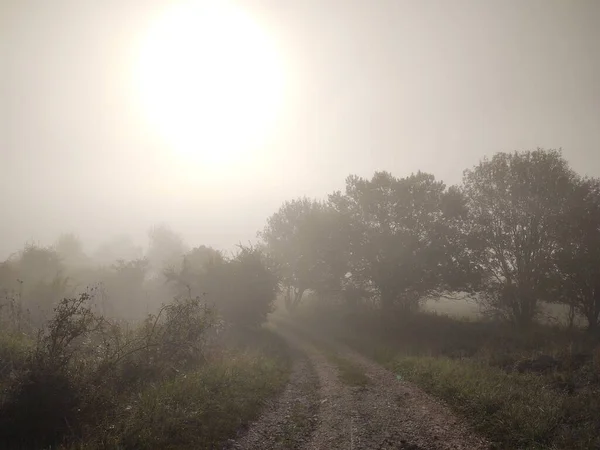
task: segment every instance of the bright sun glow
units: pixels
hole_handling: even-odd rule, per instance
[[[236,166],[251,164],[259,155],[259,149],[273,129],[283,95],[283,69],[274,44],[264,29],[243,10],[223,1],[207,0],[179,4],[166,11],[150,28],[141,46],[136,73],[136,80],[143,108],[152,127],[156,129],[185,164],[197,163],[211,170],[227,171]]]

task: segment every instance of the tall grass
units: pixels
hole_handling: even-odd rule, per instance
[[[203,449],[218,448],[226,439],[234,437],[239,429],[249,421],[257,417],[266,399],[280,391],[288,378],[288,366],[270,356],[255,351],[228,355],[198,370],[161,383],[148,386],[131,402],[121,406],[119,414],[104,423],[102,429],[91,430],[88,436],[78,443],[73,445],[69,449],[121,448],[126,449],[183,449],[196,448]]]

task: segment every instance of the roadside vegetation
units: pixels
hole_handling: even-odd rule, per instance
[[[89,288],[79,294],[54,301],[52,311],[34,317],[29,310],[37,298],[24,289],[15,293],[6,292],[0,318],[3,326],[0,332],[0,443],[7,449],[53,448],[76,449],[155,449],[220,448],[225,441],[235,437],[247,423],[258,416],[266,400],[280,392],[287,382],[290,368],[286,346],[280,338],[262,325],[271,309],[277,290],[277,281],[266,268],[262,254],[253,248],[243,248],[231,259],[205,248],[187,253],[182,266],[165,269],[165,281],[174,298],[140,320],[128,320],[102,313],[106,306],[97,288]],[[144,277],[131,276],[146,266],[120,263],[114,271],[126,273],[116,294],[136,294],[135,288],[144,286]],[[37,281],[35,292],[45,294],[36,301],[51,298],[58,283]],[[52,255],[55,250],[27,247],[22,255]],[[22,256],[5,264],[17,271],[23,268]],[[199,252],[209,256],[193,264],[188,261]],[[39,258],[37,272],[52,258]],[[195,295],[195,288],[211,293]]]

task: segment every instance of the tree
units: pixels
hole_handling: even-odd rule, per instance
[[[149,245],[147,253],[147,257],[152,268],[160,273],[169,266],[179,266],[182,261],[183,255],[187,252],[187,248],[181,236],[176,233],[169,227],[165,225],[158,225],[151,228],[148,233],[149,241]]]
[[[54,246],[54,248],[64,264],[67,266],[72,268],[84,265],[88,262],[88,258],[83,249],[83,245],[80,239],[74,233],[66,233],[59,236]]]
[[[557,247],[553,234],[557,221],[566,210],[568,194],[573,188],[575,175],[563,158],[560,151],[539,149],[532,151],[496,154],[492,159],[485,159],[472,169],[464,172],[462,191],[466,197],[469,214],[465,227],[471,256],[483,274],[480,301],[485,310],[510,320],[524,328],[531,323],[538,312],[539,301],[548,297],[551,283],[552,263]]]
[[[146,298],[144,286],[145,280],[148,270],[148,262],[146,258],[142,258],[129,261],[119,260],[113,264],[103,278],[103,285],[105,289],[102,295],[106,295],[108,302],[102,304],[103,308],[109,307],[108,311],[105,309],[102,313],[113,317],[130,318],[132,319],[142,317],[146,312]]]
[[[208,299],[214,299],[216,308],[226,320],[238,326],[255,327],[266,321],[267,315],[272,309],[278,290],[278,278],[268,267],[267,256],[255,248],[241,246],[238,255],[226,262],[214,262],[208,265],[206,276],[208,281],[206,290]]]
[[[72,290],[70,280],[64,276],[64,266],[59,255],[54,248],[27,244],[24,249],[12,258],[4,263],[2,267],[4,274],[2,282],[7,284],[0,287],[6,300],[10,300],[15,306],[18,312],[20,322],[22,314],[27,313],[30,324],[40,326],[57,301],[69,294]]]
[[[345,247],[339,229],[339,216],[328,204],[307,198],[300,198],[286,203],[268,219],[267,227],[259,235],[264,242],[266,250],[275,263],[275,267],[286,295],[286,305],[291,309],[297,307],[306,291],[310,289],[322,295],[340,289],[340,282],[346,271]]]
[[[278,280],[275,274],[270,270],[266,255],[256,248],[240,246],[240,250],[233,258],[227,259],[219,252],[213,249],[202,246],[192,251],[185,257],[183,267],[179,269],[170,269],[166,271],[167,280],[176,287],[179,297],[202,297],[208,302],[213,304],[215,308],[227,322],[244,327],[251,327],[258,326],[266,320],[266,316],[271,310],[278,288]]]
[[[101,244],[95,252],[93,256],[94,261],[102,265],[110,265],[119,260],[123,260],[127,261],[139,259],[143,258],[143,250],[141,247],[136,245],[131,237],[127,235],[122,235],[114,237],[108,241]]]
[[[559,244],[555,257],[557,273],[557,287],[560,300],[585,317],[590,331],[597,331],[600,327],[600,179],[584,179],[578,181],[577,185],[568,199],[567,208],[557,228],[557,237]]]
[[[459,234],[454,224],[464,212],[459,191],[455,189],[446,190],[444,183],[435,180],[433,175],[420,172],[399,180],[386,172],[376,172],[370,181],[353,175],[347,178],[345,194],[338,192],[330,196],[330,204],[347,220],[345,229],[351,278],[360,285],[378,293],[383,311],[388,312],[394,307],[398,307],[406,313],[417,309],[424,298],[457,288],[465,277],[457,275],[463,272],[464,258],[460,251]]]
[[[212,248],[203,245],[193,249],[184,255],[181,267],[176,267],[172,266],[165,269],[163,273],[168,281],[175,289],[175,296],[186,296],[191,298],[202,295],[204,292],[206,280],[206,275],[212,266],[218,265],[225,262],[225,258],[221,252]]]

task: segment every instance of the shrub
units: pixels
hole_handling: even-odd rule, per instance
[[[197,299],[182,299],[164,306],[157,315],[150,316],[139,329],[130,331],[93,313],[89,294],[82,294],[79,298],[65,299],[54,309],[54,315],[45,330],[41,331],[28,363],[19,377],[10,387],[0,409],[0,440],[10,448],[35,448],[51,446],[81,434],[83,429],[111,415],[120,398],[135,392],[139,384],[171,378],[177,373],[199,365],[203,357],[203,336],[213,323],[211,311]]]

